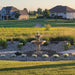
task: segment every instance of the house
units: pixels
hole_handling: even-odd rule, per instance
[[[1,10],[0,12],[0,21],[1,19]]]
[[[48,11],[50,12],[49,16],[53,18],[59,17],[60,18],[73,19],[75,19],[75,9],[73,9],[67,6],[63,6],[59,5],[59,6],[54,7]]]
[[[1,20],[13,20],[20,19],[18,20],[25,19],[29,19],[29,17],[28,13],[24,10],[20,10],[12,6],[6,6],[8,7],[3,7],[0,12],[1,18]],[[17,13],[21,14],[20,15],[17,19],[15,16],[16,12]]]

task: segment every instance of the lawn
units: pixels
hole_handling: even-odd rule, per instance
[[[36,23],[37,24],[41,24],[43,26],[49,24],[53,27],[63,27],[61,26],[68,27],[75,27],[75,20],[73,21],[68,20],[58,19],[57,21],[54,19],[31,19],[27,20],[14,20],[4,21],[0,21],[0,27],[34,27]]]
[[[75,75],[75,61],[30,61],[32,62],[28,61],[26,62],[24,61],[0,61],[0,75]]]

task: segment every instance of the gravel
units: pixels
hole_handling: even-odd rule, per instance
[[[32,57],[29,57],[25,58],[24,56],[24,58],[20,56],[15,57],[11,57],[11,54],[14,54],[12,53],[10,54],[6,54],[6,57],[0,57],[0,60],[14,60],[27,61],[42,61],[40,60],[44,61],[42,60],[46,61],[47,60],[48,61],[49,60],[53,61],[58,60],[72,60],[70,59],[75,60],[75,57],[73,56],[71,56],[67,58],[60,57],[55,59],[56,58],[51,57],[47,58],[38,57],[37,59]],[[32,42],[27,42],[22,48],[22,50],[19,50],[17,47],[17,46],[19,42],[18,41],[14,41],[12,44],[9,40],[7,43],[8,43],[8,47],[5,49],[0,49],[0,55],[2,51],[3,52],[15,52],[13,51],[24,53],[25,52],[32,51],[36,50],[36,45],[31,43]],[[41,45],[41,50],[49,50],[59,52],[64,51],[64,46],[63,48],[64,41],[61,41],[57,44],[52,44],[48,43],[50,44],[46,46]],[[75,49],[75,46],[72,45],[70,49]]]

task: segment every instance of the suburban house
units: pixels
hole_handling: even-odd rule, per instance
[[[62,5],[54,7],[48,11],[50,12],[49,16],[53,18],[60,17],[58,18],[71,19],[75,19],[75,9],[73,9],[67,6],[60,6]]]
[[[0,20],[13,20],[20,19],[18,20],[26,19],[24,20],[29,19],[29,17],[28,13],[24,10],[20,10],[12,6],[6,6],[8,7],[3,7],[0,12]],[[21,14],[20,15],[17,19],[15,16],[16,12],[17,13]]]

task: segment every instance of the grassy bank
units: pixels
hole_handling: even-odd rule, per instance
[[[63,27],[61,26],[68,27],[75,27],[75,21],[71,22],[73,21],[68,20],[58,19],[57,21],[54,19],[31,19],[27,20],[16,20],[4,21],[0,21],[0,27],[34,27],[36,23],[37,24],[41,24],[43,26],[47,24],[49,24],[53,27]]]
[[[42,62],[37,61],[33,62],[35,61],[27,62],[21,61],[23,62],[19,61],[0,61],[0,74],[3,75],[75,75],[75,61],[53,61],[55,62],[49,61],[40,61]]]

